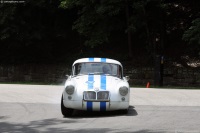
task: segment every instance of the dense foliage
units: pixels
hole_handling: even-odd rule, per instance
[[[200,54],[200,12],[199,8],[200,4],[199,0],[139,0],[56,0],[52,1],[48,0],[42,0],[38,1],[28,0],[23,3],[5,3],[1,2],[0,7],[0,63],[67,63],[72,61],[77,58],[82,57],[94,56],[114,58],[123,61],[128,61],[140,65],[153,65],[156,55],[164,55],[166,61],[178,63],[187,66],[187,61],[198,61]]]

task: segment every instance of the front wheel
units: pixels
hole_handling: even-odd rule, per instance
[[[63,96],[62,95],[61,102],[61,112],[65,118],[66,117],[72,116],[73,112],[73,109],[67,108],[64,106],[63,100]]]

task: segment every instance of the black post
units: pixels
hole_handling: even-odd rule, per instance
[[[156,55],[155,60],[155,66],[154,70],[155,68],[154,73],[155,71],[154,76],[154,84],[155,86],[159,86],[162,87],[163,85],[163,78],[164,64],[164,56],[162,55]]]
[[[161,55],[160,64],[160,81],[159,86],[163,87],[161,86],[163,86],[163,82],[164,70],[164,57],[165,56]]]

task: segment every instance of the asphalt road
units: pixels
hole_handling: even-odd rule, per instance
[[[131,88],[131,93],[130,108],[128,114],[123,114],[118,111],[108,112],[104,113],[96,112],[91,113],[83,111],[75,111],[72,118],[63,118],[60,111],[60,100],[63,89],[63,86],[28,85],[10,85],[0,84],[0,133],[39,133],[37,132],[45,133],[64,133],[68,132],[77,133],[119,133],[200,133],[200,90],[185,90],[165,89],[135,88]]]

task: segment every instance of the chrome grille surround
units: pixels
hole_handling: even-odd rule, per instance
[[[87,100],[96,100],[96,92],[92,91],[85,91],[84,94],[84,99]]]
[[[107,91],[99,91],[101,92],[97,92],[97,100],[108,100],[109,98],[109,92]]]
[[[93,102],[97,101],[95,102],[102,101],[109,101],[110,97],[110,95],[109,91],[101,91],[97,92],[93,91],[84,91],[83,94],[83,100],[86,101],[95,101]]]

